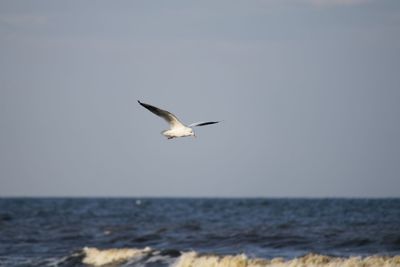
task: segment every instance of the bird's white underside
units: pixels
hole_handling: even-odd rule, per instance
[[[169,129],[162,132],[162,134],[168,138],[172,138],[190,136],[194,136],[194,133],[192,129],[188,127],[184,126],[179,126],[181,127],[172,127]]]

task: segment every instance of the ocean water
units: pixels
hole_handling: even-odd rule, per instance
[[[0,266],[186,266],[400,266],[400,199],[229,199],[115,198],[0,198]]]

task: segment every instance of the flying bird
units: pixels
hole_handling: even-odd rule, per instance
[[[161,133],[169,139],[174,139],[172,138],[191,136],[196,137],[192,127],[195,127],[209,125],[219,123],[219,121],[199,122],[191,124],[187,126],[180,121],[176,116],[168,111],[164,110],[148,104],[143,103],[138,100],[138,103],[142,106],[147,109],[151,112],[167,121],[170,126],[170,129],[164,131]]]

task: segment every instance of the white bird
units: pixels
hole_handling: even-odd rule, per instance
[[[161,133],[169,139],[180,137],[192,136],[196,137],[192,127],[203,126],[212,124],[219,123],[219,121],[199,122],[191,124],[187,126],[180,121],[175,115],[165,110],[163,110],[151,105],[143,103],[138,100],[138,103],[156,115],[162,117],[170,125],[170,129],[164,131]]]

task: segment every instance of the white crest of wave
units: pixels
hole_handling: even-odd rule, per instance
[[[107,249],[101,250],[94,248],[84,247],[83,251],[85,255],[82,263],[97,266],[101,266],[113,263],[123,262],[129,260],[136,259],[138,260],[152,251],[151,248],[147,247],[143,249],[126,248],[118,249]]]
[[[358,257],[352,257],[346,258],[334,257],[316,254],[308,254],[302,257],[295,258],[290,260],[285,260],[282,258],[264,259],[256,258],[248,258],[245,254],[231,255],[209,255],[199,254],[195,252],[186,252],[181,254],[171,266],[176,267],[400,267],[400,256],[380,256]],[[159,256],[160,251],[155,251],[148,247],[141,249],[130,248],[110,249],[100,250],[96,248],[90,248],[86,247],[83,249],[84,255],[83,263],[94,266],[102,266],[112,264],[120,263],[128,261],[133,262],[139,261],[146,256],[150,256],[148,262],[157,261]]]
[[[204,255],[200,256],[195,252],[188,252],[182,254],[173,267],[201,267],[206,266],[215,267],[230,266],[228,267],[244,266],[248,266],[248,260],[247,256],[243,254],[232,256]]]
[[[363,258],[359,257],[341,258],[337,257],[333,257],[315,254],[310,254],[290,260],[285,260],[281,258],[275,258],[270,260],[262,259],[251,259],[243,254],[233,256],[199,255],[195,252],[188,252],[182,254],[173,266],[174,267],[271,267],[333,267],[391,267],[400,266],[400,256],[389,257],[381,256],[372,256]]]

